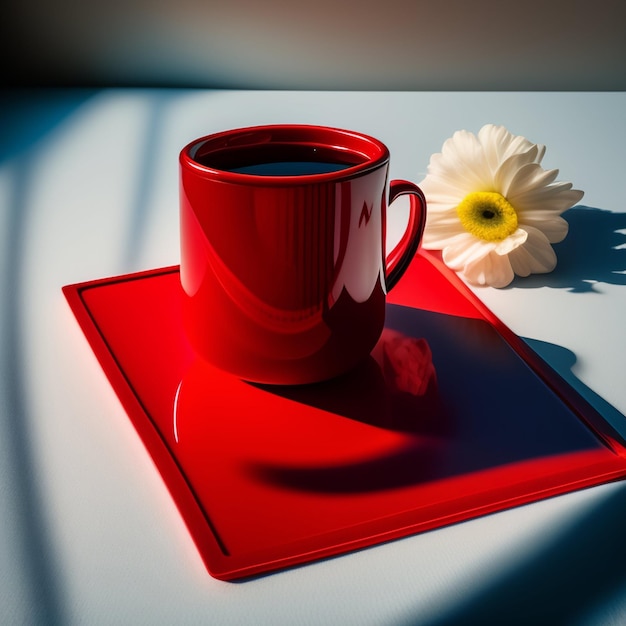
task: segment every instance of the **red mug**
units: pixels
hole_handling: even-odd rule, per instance
[[[425,223],[426,202],[420,189],[410,182],[394,180],[389,185],[389,203],[404,193],[410,197],[409,225],[397,246],[386,257],[385,246],[389,151],[381,141],[359,133],[320,126],[276,125],[231,130],[200,138],[187,145],[180,153],[181,281],[185,332],[196,353],[214,365],[250,382],[273,384],[299,384],[316,382],[345,373],[366,357],[377,343],[384,325],[386,292],[397,283],[417,250]]]

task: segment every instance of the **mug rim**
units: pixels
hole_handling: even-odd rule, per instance
[[[351,179],[369,172],[387,164],[390,156],[387,146],[378,139],[363,133],[329,126],[301,124],[272,124],[229,129],[194,139],[181,150],[179,160],[182,167],[206,177],[221,181],[242,184],[267,185],[285,185],[289,186]],[[258,145],[272,141],[302,145],[313,142],[314,138],[325,145],[363,157],[363,161],[332,172],[289,175],[270,175],[236,172],[205,165],[197,161],[198,152],[210,142],[214,146],[213,150],[207,150],[206,155],[213,151],[250,145]]]

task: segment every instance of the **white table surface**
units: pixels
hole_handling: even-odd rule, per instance
[[[518,334],[523,336],[626,437],[626,93],[373,93],[115,90],[86,92],[72,90],[3,96],[0,121],[0,575],[0,622],[11,624],[428,624],[626,624],[626,487],[623,482],[599,486],[316,563],[236,583],[214,580],[206,571],[172,499],[99,366],[61,293],[62,285],[178,263],[178,151],[192,138],[231,127],[284,122],[326,124],[362,131],[381,138],[391,149],[391,177],[422,181],[430,157],[456,129],[478,130],[484,123],[497,123],[548,147],[544,163],[587,194],[570,215],[571,235],[556,248],[562,263],[553,274],[517,281],[509,289],[475,289],[477,295]],[[403,210],[397,210],[390,225],[391,241],[401,233]]]

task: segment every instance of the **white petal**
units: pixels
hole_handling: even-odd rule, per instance
[[[446,225],[456,224],[461,229],[460,220],[456,211],[454,208],[450,209],[445,209],[441,206],[435,207],[430,206],[430,210],[427,210],[426,217],[426,228],[438,227]]]
[[[444,206],[452,208],[458,205],[468,192],[465,189],[457,191],[449,185],[444,185],[430,177],[418,184],[426,197],[428,210],[432,210],[440,206]]]
[[[532,160],[537,163],[541,161],[546,147],[534,144],[522,136],[515,136],[502,126],[496,126],[489,124],[479,130],[478,136],[485,152],[487,160],[492,172],[496,172],[500,165],[512,155],[519,153],[528,153],[532,148]]]
[[[464,189],[466,193],[483,188],[487,185],[491,185],[492,176],[482,146],[475,135],[467,131],[456,131],[452,137],[444,142],[440,156],[432,155],[428,170],[429,174],[444,177],[457,189]]]
[[[563,240],[567,236],[569,229],[569,225],[567,221],[554,212],[550,211],[533,211],[524,213],[520,218],[524,222],[520,221],[520,227],[525,228],[528,226],[533,227],[541,231],[546,237],[550,243],[557,243]]]
[[[440,216],[445,216],[451,212],[449,211],[455,211],[457,205],[445,204],[440,203],[432,201],[428,197],[426,198],[427,206],[427,213],[429,217],[433,218]]]
[[[512,136],[504,127],[489,124],[482,127],[478,134],[479,139],[483,147],[489,167],[492,173],[496,172],[502,160],[502,156],[506,150]]]
[[[449,218],[444,216],[440,218],[436,215],[430,214],[427,218],[425,230],[434,235],[446,236],[450,234],[464,232],[464,229],[458,217]]]
[[[554,182],[558,174],[558,170],[544,170],[538,163],[528,163],[519,165],[510,158],[507,163],[511,162],[511,166],[508,170],[503,166],[501,175],[499,171],[498,181],[500,181],[500,176],[502,176],[501,188],[503,189],[502,194],[506,196],[509,200],[513,197],[519,197],[521,194],[531,192],[535,189],[547,186]]]
[[[572,184],[567,182],[559,182],[543,187],[537,187],[521,190],[517,193],[510,193],[507,198],[511,204],[515,207],[518,212],[522,213],[539,209],[555,211],[561,213],[576,204],[584,195],[582,191],[572,189]]]
[[[464,268],[463,273],[467,280],[472,283],[478,285],[488,285],[499,288],[507,286],[514,279],[514,273],[509,260],[509,256],[502,256],[492,252],[483,258],[468,264]]]
[[[513,250],[522,245],[526,242],[528,234],[525,230],[518,228],[517,230],[505,239],[496,244],[494,250],[497,255],[508,255]]]
[[[422,246],[426,249],[440,250],[449,245],[460,235],[467,234],[457,219],[456,223],[446,224],[431,224],[427,223],[422,239]]]
[[[527,276],[532,273],[546,273],[551,271],[555,268],[557,259],[554,251],[548,240],[542,232],[537,229],[530,227],[528,230],[528,237],[525,244],[511,252],[509,256],[511,264],[515,273],[521,276]]]
[[[450,267],[458,271],[463,270],[468,263],[479,261],[491,252],[494,248],[496,244],[489,242],[485,242],[468,233],[463,233],[463,235],[452,241],[443,249],[442,259]]]
[[[427,207],[427,223],[453,223],[451,222],[461,223],[455,207],[446,209],[440,204],[433,203],[433,205]]]
[[[516,275],[523,277],[529,276],[533,271],[534,260],[530,253],[522,247],[520,247],[511,254],[509,258],[513,270]]]
[[[455,165],[450,165],[446,168],[441,168],[434,170],[430,166],[428,176],[419,184],[427,198],[438,196],[462,198],[473,189],[473,181],[467,179],[464,173],[458,169],[458,163]]]
[[[546,146],[542,144],[537,144],[538,150],[538,152],[536,160],[537,163],[541,163],[545,154],[546,150]]]
[[[541,273],[541,269],[532,256],[523,246],[513,252],[509,257],[513,271],[517,276],[526,277],[533,273]]]
[[[500,164],[494,176],[494,185],[498,192],[508,198],[511,184],[515,177],[522,167],[527,166],[537,166],[533,162],[532,158],[536,153],[536,149],[534,146],[529,159],[527,153],[520,153],[512,155]]]

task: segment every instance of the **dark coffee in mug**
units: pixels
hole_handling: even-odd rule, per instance
[[[229,147],[204,155],[200,154],[196,158],[197,162],[207,167],[218,170],[258,176],[298,176],[337,172],[361,163],[365,160],[353,153],[333,149],[323,145],[301,145],[289,143],[269,143],[264,145],[237,147]]]

